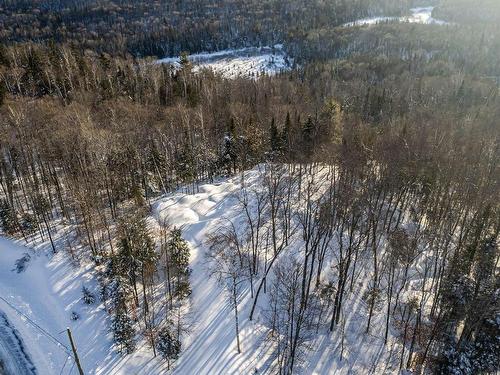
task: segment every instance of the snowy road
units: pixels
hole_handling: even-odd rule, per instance
[[[22,340],[18,332],[9,322],[4,313],[0,311],[0,375],[32,375],[37,374],[36,368],[33,364],[29,355],[25,350]]]

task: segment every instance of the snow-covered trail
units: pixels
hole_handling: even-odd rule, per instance
[[[30,324],[10,306],[13,306],[27,316],[34,322],[42,327],[46,327],[48,331],[56,334],[65,328],[65,322],[70,317],[64,317],[59,308],[59,304],[49,286],[50,276],[43,272],[43,268],[39,266],[43,259],[37,256],[27,248],[16,244],[4,238],[0,238],[0,296],[9,303],[0,300],[0,307],[10,321],[15,326],[26,345],[28,351],[32,357],[39,374],[51,374],[60,370],[68,355],[64,347],[59,346]],[[14,269],[15,261],[23,256],[23,254],[30,254],[31,259],[25,272],[17,273]]]

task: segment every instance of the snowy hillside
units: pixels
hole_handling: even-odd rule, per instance
[[[150,223],[154,228],[164,222],[182,229],[183,236],[191,246],[191,284],[193,291],[191,298],[190,329],[183,339],[183,351],[172,372],[176,374],[212,374],[275,373],[274,362],[277,354],[269,339],[269,321],[270,291],[261,293],[252,321],[248,320],[253,300],[249,281],[245,282],[238,301],[240,325],[241,355],[237,351],[233,309],[226,292],[214,278],[209,278],[210,262],[207,258],[209,236],[228,223],[233,223],[242,238],[247,227],[247,219],[242,208],[243,191],[249,196],[248,205],[252,216],[256,214],[257,202],[253,198],[266,193],[265,182],[270,173],[263,165],[238,176],[212,184],[199,186],[197,194],[174,193],[160,199],[153,206],[153,215],[158,224]],[[81,289],[84,284],[97,294],[97,285],[91,265],[80,267],[71,264],[65,251],[50,256],[48,243],[38,244],[33,250],[3,238],[0,241],[0,292],[8,303],[0,300],[0,307],[25,341],[27,354],[32,358],[38,374],[71,374],[73,363],[65,330],[68,325],[73,331],[85,370],[92,374],[160,374],[166,372],[165,363],[158,358],[153,359],[152,351],[144,342],[133,355],[121,356],[115,353],[109,329],[110,322],[101,303],[89,306],[82,303]],[[390,356],[396,346],[391,337],[386,348],[383,343],[384,314],[375,315],[370,335],[364,334],[367,306],[362,298],[368,278],[362,276],[370,271],[367,264],[360,268],[356,290],[345,307],[347,314],[345,324],[331,333],[325,327],[319,328],[317,336],[308,343],[307,358],[297,372],[305,374],[348,373],[385,373],[391,370]],[[295,217],[292,232],[292,241],[276,264],[298,256],[303,245],[299,225]],[[329,173],[325,167],[315,173],[317,188],[324,191],[328,185]],[[25,270],[18,273],[15,269],[15,262],[28,253]],[[301,205],[296,204],[292,216],[299,214]],[[70,319],[74,311],[80,316],[76,322]],[[253,281],[254,296],[260,278]],[[33,322],[29,323],[19,313],[26,315]],[[332,258],[325,260],[326,265],[334,262]],[[268,289],[273,282],[269,275]]]
[[[193,250],[191,262],[192,270],[191,281],[193,289],[192,304],[194,326],[192,332],[186,337],[185,349],[175,367],[173,374],[274,374],[276,370],[273,365],[277,354],[269,340],[270,329],[267,317],[270,308],[269,292],[260,296],[253,322],[248,319],[253,301],[249,281],[243,287],[239,304],[241,355],[237,351],[233,311],[227,295],[213,278],[209,279],[210,264],[206,257],[208,250],[207,239],[222,226],[234,224],[242,238],[247,224],[242,205],[242,181],[248,195],[265,193],[264,180],[267,172],[260,166],[244,174],[216,184],[200,186],[198,194],[190,195],[177,193],[160,200],[154,206],[154,215],[160,221],[166,220],[171,224],[182,228],[184,238],[188,240]],[[395,371],[396,361],[389,360],[398,346],[392,338],[385,348],[383,343],[384,313],[376,316],[370,334],[364,334],[368,307],[362,297],[369,278],[364,276],[370,272],[368,264],[363,264],[357,278],[356,291],[345,306],[346,319],[345,326],[330,333],[327,329],[321,328],[317,337],[308,343],[311,350],[307,352],[307,359],[297,373],[312,374],[390,373]],[[295,227],[294,240],[283,254],[282,261],[298,255],[303,244],[299,228]],[[318,171],[319,185],[326,189],[329,177],[326,168]],[[256,200],[249,199],[249,206],[254,210],[250,215],[256,215]],[[300,204],[293,208],[296,215],[300,210]],[[254,282],[254,294],[259,280]]]
[[[294,374],[397,374],[407,361],[411,367],[411,355],[418,344],[413,334],[409,358],[403,342],[409,345],[411,324],[412,313],[428,311],[432,300],[427,292],[435,281],[427,274],[433,261],[425,247],[416,246],[417,231],[404,211],[381,207],[379,219],[390,227],[390,235],[384,230],[369,242],[357,225],[373,211],[343,211],[342,207],[331,206],[333,194],[342,195],[334,181],[338,178],[336,167],[265,164],[227,179],[195,187],[194,193],[176,192],[154,200],[148,224],[157,241],[161,228],[179,228],[190,249],[189,280],[192,291],[189,297],[189,312],[183,319],[185,329],[180,334],[182,349],[179,357],[172,365],[154,356],[151,346],[143,339],[131,355],[117,355],[110,331],[110,322],[102,304],[83,305],[81,290],[84,285],[97,294],[96,274],[90,264],[72,265],[64,251],[49,257],[48,244],[42,244],[31,250],[5,239],[0,239],[0,292],[5,301],[0,301],[0,307],[24,343],[28,360],[40,374],[71,374],[73,363],[64,330],[68,325],[74,333],[84,367],[90,374],[274,374],[284,367],[293,368]],[[338,215],[355,215],[335,227],[322,215],[330,209]],[[165,284],[160,278],[154,286],[157,305],[161,305]],[[79,320],[70,319],[76,312]]]
[[[25,346],[25,357],[31,359],[36,370],[26,373],[43,375],[76,373],[65,328],[71,327],[84,369],[89,374],[129,374],[140,373],[142,368],[147,373],[161,373],[162,363],[151,361],[151,354],[146,350],[139,350],[132,356],[122,357],[114,352],[112,338],[109,332],[110,321],[101,304],[85,305],[82,301],[82,286],[87,286],[98,295],[98,289],[91,265],[80,267],[71,264],[67,253],[62,252],[52,256],[48,255],[49,244],[42,243],[31,249],[5,238],[0,238],[0,312],[7,317],[10,327],[3,324],[0,316],[0,333],[8,329],[15,330]],[[28,254],[25,271],[18,273],[15,265],[17,260]],[[20,350],[9,345],[10,339],[4,342],[3,336],[0,345],[9,344],[4,350],[15,353]],[[79,315],[79,319],[74,322],[71,318],[73,311]],[[3,360],[9,361],[9,356]]]
[[[12,0],[0,4],[0,317],[0,375],[240,375],[353,375],[500,374],[500,179],[500,94],[500,0],[325,0],[321,1],[201,0],[88,0],[40,1]]]

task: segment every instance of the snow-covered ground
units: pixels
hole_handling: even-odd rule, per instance
[[[248,319],[253,300],[248,286],[244,289],[239,307],[242,354],[237,353],[233,311],[227,297],[217,283],[208,276],[208,265],[205,255],[208,250],[207,239],[222,224],[227,224],[229,219],[238,229],[244,226],[245,218],[238,196],[241,189],[241,175],[218,183],[201,186],[198,194],[190,195],[179,193],[170,195],[156,202],[153,209],[154,216],[160,221],[166,220],[171,224],[182,228],[183,237],[190,243],[192,249],[191,260],[192,309],[193,329],[183,341],[184,349],[172,372],[177,375],[194,374],[274,374],[271,365],[275,354],[266,337],[270,334],[265,315],[269,306],[268,294],[260,297],[254,321]],[[298,374],[381,374],[398,373],[388,358],[395,355],[397,344],[392,333],[387,346],[383,345],[384,314],[375,314],[371,334],[365,334],[368,307],[362,297],[370,278],[361,272],[356,287],[357,292],[348,299],[345,308],[347,317],[343,335],[339,327],[332,333],[322,327],[313,343],[305,366],[296,370]],[[263,188],[263,171],[258,167],[245,173],[245,186],[250,190]],[[292,256],[299,246],[291,245],[286,256]],[[368,264],[361,264],[360,269],[371,269]]]
[[[433,24],[444,25],[449,24],[445,21],[439,20],[432,17],[432,12],[435,7],[419,7],[410,9],[411,15],[407,16],[397,17],[385,17],[383,16],[366,18],[344,24],[344,27],[362,26],[373,25],[388,22],[416,23],[419,24]]]
[[[238,49],[231,49],[214,52],[207,52],[189,55],[189,60],[194,64],[194,71],[199,71],[203,69],[209,69],[217,74],[221,74],[224,78],[231,79],[240,77],[254,79],[263,74],[272,75],[291,70],[293,65],[293,59],[286,54],[282,44],[277,44],[272,47],[250,47]],[[425,24],[435,24],[444,25],[449,23],[444,21],[435,19],[432,16],[433,7],[420,7],[410,9],[412,15],[399,17],[387,17],[381,16],[362,19],[344,24],[343,27],[364,26],[377,24],[387,22],[399,22]],[[161,64],[169,64],[177,68],[180,66],[180,56],[163,58],[156,61]]]
[[[139,343],[137,352],[126,357],[115,353],[109,327],[110,320],[101,304],[83,305],[81,289],[84,284],[98,294],[92,263],[73,266],[64,250],[51,256],[47,243],[41,243],[31,250],[17,242],[0,237],[0,294],[7,302],[0,300],[0,308],[23,340],[27,356],[31,358],[38,374],[71,374],[74,370],[65,329],[71,327],[86,374],[166,374],[166,363],[154,357],[146,342]],[[242,186],[242,175],[200,186],[196,194],[173,193],[158,199],[154,204],[150,222],[153,227],[166,221],[172,226],[180,227],[191,248],[190,266],[192,270],[190,280],[192,288],[190,319],[191,329],[182,339],[183,350],[171,373],[180,375],[202,374],[273,374],[272,365],[274,358],[274,349],[268,340],[269,328],[266,318],[269,294],[261,294],[253,321],[248,319],[253,300],[248,282],[243,290],[239,310],[242,354],[237,354],[233,310],[219,283],[209,277],[206,255],[208,250],[207,239],[220,225],[232,221],[237,229],[245,227],[245,216],[238,196]],[[398,373],[394,363],[398,350],[397,331],[390,331],[388,343],[385,347],[383,341],[385,313],[376,313],[373,318],[371,331],[366,335],[367,306],[363,296],[370,278],[371,263],[360,261],[355,291],[345,301],[346,322],[344,330],[339,328],[330,333],[326,327],[319,328],[305,362],[295,373],[310,374],[381,374]],[[264,173],[262,165],[244,173],[245,186],[250,190],[262,192]],[[286,256],[294,256],[301,248],[301,234],[299,229],[286,251]],[[16,260],[21,258],[29,253],[30,259],[25,270],[19,274],[14,270]],[[319,181],[328,180],[325,170],[319,170],[316,175]],[[76,322],[70,319],[73,310],[81,316]],[[329,259],[325,270],[335,266],[335,259]],[[30,322],[18,312],[28,317]]]
[[[142,345],[134,355],[124,357],[114,352],[112,337],[109,331],[109,319],[101,304],[85,305],[82,301],[81,287],[85,285],[98,295],[92,264],[75,266],[70,262],[68,254],[62,251],[52,256],[47,243],[40,243],[32,248],[25,247],[19,242],[0,237],[0,298],[0,309],[5,315],[12,329],[16,330],[18,336],[24,343],[26,354],[32,361],[39,375],[76,374],[65,327],[71,328],[85,373],[90,374],[149,374],[160,373],[163,366],[163,362],[151,360],[153,355]],[[31,259],[27,262],[25,271],[18,273],[15,269],[15,262],[27,253]],[[81,317],[76,321],[71,320],[71,314],[74,310]],[[0,350],[0,356],[7,357]]]
[[[284,50],[282,44],[278,44],[273,47],[251,47],[247,48],[226,50],[209,53],[202,53],[189,55],[189,60],[193,63],[195,72],[204,69],[210,69],[226,78],[231,79],[239,77],[250,78],[255,78],[262,74],[273,75],[285,71],[290,70],[293,63]],[[179,57],[169,57],[158,60],[158,63],[170,64],[178,68],[180,59]]]

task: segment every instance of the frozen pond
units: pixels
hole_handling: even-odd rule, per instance
[[[449,23],[444,21],[435,19],[432,16],[432,12],[435,7],[419,7],[410,9],[411,15],[407,16],[397,17],[385,17],[383,16],[367,18],[344,24],[344,27],[360,26],[373,25],[386,22],[401,22],[406,23],[429,24],[433,24],[444,25]]]
[[[205,68],[210,69],[226,78],[230,79],[239,77],[250,78],[257,78],[260,74],[274,75],[283,71],[290,70],[293,62],[287,55],[280,43],[272,47],[252,47],[237,49],[232,49],[209,53],[202,53],[189,55],[189,60],[193,63],[195,72]],[[179,66],[180,57],[171,57],[158,60],[159,63],[170,64],[174,66]]]

